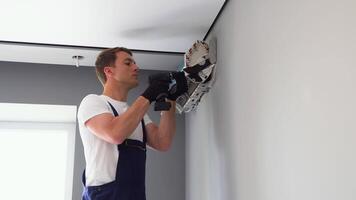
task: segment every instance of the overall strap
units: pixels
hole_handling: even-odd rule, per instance
[[[146,144],[147,140],[147,134],[145,125],[144,120],[143,118],[141,121],[141,122],[143,134],[143,143]]]
[[[115,117],[119,116],[118,115],[118,112],[116,110],[108,100],[108,103],[113,111]]]

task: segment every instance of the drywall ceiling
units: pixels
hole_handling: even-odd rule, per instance
[[[73,64],[72,56],[76,54],[83,55],[82,65],[93,66],[96,55],[101,49],[116,46],[124,46],[131,49],[135,49],[135,57],[142,61],[141,65],[142,69],[175,69],[182,61],[182,53],[186,51],[194,41],[203,39],[223,5],[225,0],[155,0],[149,1],[127,0],[35,0],[3,0],[0,6],[0,60],[7,61],[58,64]]]

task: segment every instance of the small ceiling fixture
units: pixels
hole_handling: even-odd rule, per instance
[[[72,56],[72,58],[73,60],[74,58],[76,67],[79,67],[79,60],[85,59],[84,58],[84,57],[79,55],[76,55]]]

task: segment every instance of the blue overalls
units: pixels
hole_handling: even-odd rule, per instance
[[[141,122],[143,133],[143,142],[136,140],[126,139],[123,143],[118,145],[119,157],[116,170],[116,176],[114,181],[98,186],[85,186],[85,169],[82,176],[82,180],[84,187],[83,195],[82,196],[82,200],[145,200],[145,176],[146,154],[146,131],[143,119]],[[118,114],[114,107],[108,102],[115,116],[118,116]]]

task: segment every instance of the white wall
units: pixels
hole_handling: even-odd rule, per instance
[[[186,115],[187,175],[186,182],[187,200],[205,199],[252,200],[356,200],[356,0],[332,0],[234,0],[229,2],[209,37],[217,37],[218,53],[217,80],[211,92],[204,97],[197,111]]]

